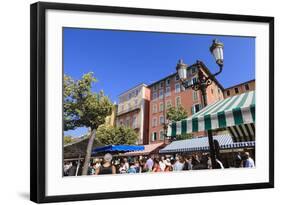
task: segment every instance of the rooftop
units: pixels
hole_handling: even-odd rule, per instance
[[[129,92],[139,87],[148,87],[146,84],[142,83],[139,84],[125,91],[118,95],[118,97],[119,97],[127,93],[128,92]]]

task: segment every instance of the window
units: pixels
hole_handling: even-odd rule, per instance
[[[152,113],[157,113],[157,104],[153,104],[152,109]]]
[[[134,114],[132,122],[132,126],[133,128],[137,128],[137,116],[135,115]]]
[[[198,99],[198,95],[197,91],[193,91],[193,101],[197,101]]]
[[[192,106],[192,114],[196,113],[201,109],[201,105],[200,104],[196,104]]]
[[[151,137],[151,141],[156,141],[157,139],[157,132],[153,132]]]
[[[160,125],[164,124],[164,116],[162,114],[159,118],[159,123]]]
[[[197,82],[197,78],[195,77],[193,78],[192,79],[192,84],[195,84]]]
[[[125,126],[129,127],[130,125],[130,117],[128,117],[126,118],[126,122]]]
[[[176,75],[175,77],[175,81],[178,81],[179,79],[179,75]]]
[[[239,93],[239,89],[237,88],[235,88],[235,93],[238,94]]]
[[[123,102],[123,98],[121,97],[119,97],[118,101],[119,99],[119,103],[122,103]]]
[[[156,83],[153,87],[153,91],[156,91],[157,89],[157,87]]]
[[[179,96],[176,97],[176,102],[175,103],[176,107],[180,107],[181,103],[181,97]]]
[[[157,118],[155,116],[152,121],[152,127],[156,127],[157,125]]]
[[[227,90],[227,96],[230,96],[230,92],[231,91]]]
[[[169,86],[170,84],[170,79],[166,79],[166,86]]]
[[[166,91],[165,96],[170,96],[171,95],[171,91],[170,93],[171,90],[170,87],[166,87]]]
[[[159,105],[159,112],[162,112],[164,109],[164,104],[161,102]]]
[[[245,84],[245,90],[249,90],[249,85],[247,84]]]
[[[163,88],[163,81],[159,83],[159,88]]]
[[[159,134],[160,140],[164,140],[164,131],[162,130],[160,130]]]
[[[163,89],[161,90],[159,90],[159,99],[163,99]]]
[[[175,83],[175,93],[179,93],[180,91],[181,86],[180,85],[178,82],[176,85]]]
[[[157,92],[154,92],[153,95],[153,100],[157,99]]]
[[[167,100],[169,101],[166,101],[166,107],[168,110],[171,106],[172,108],[171,100]]]
[[[196,72],[197,70],[197,69],[194,65],[191,70],[192,74]]]
[[[181,91],[185,91],[186,90],[184,86],[182,84],[181,86]]]
[[[139,90],[137,89],[135,92],[135,96],[137,96],[139,94]]]
[[[167,113],[165,113],[164,119],[164,123],[168,124],[169,122],[169,120],[167,118]]]

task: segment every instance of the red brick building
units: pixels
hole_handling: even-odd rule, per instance
[[[242,94],[240,93],[248,92],[254,90],[255,90],[255,79],[235,85],[224,89],[224,97],[226,98],[231,97],[235,95]]]
[[[185,89],[181,84],[180,80],[177,74],[175,73],[148,86],[150,88],[151,92],[149,119],[149,143],[155,143],[159,142],[164,141],[164,134],[163,123],[166,118],[165,114],[168,109],[173,106],[175,107],[180,106],[184,107],[187,112],[189,116],[199,111],[203,107],[202,98],[201,92],[192,90],[192,88]],[[208,105],[216,101],[224,98],[223,93],[223,88],[215,78],[213,83],[207,88],[207,99]],[[210,73],[209,69],[201,62],[199,64],[195,64],[189,67],[188,71],[188,78],[189,84],[195,84],[198,73],[198,69],[202,69],[201,70],[207,77]],[[201,136],[206,134],[202,132],[200,133],[192,133],[196,136]]]

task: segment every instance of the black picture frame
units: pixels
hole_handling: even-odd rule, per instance
[[[253,189],[270,188],[274,188],[274,18],[261,16],[237,15],[210,13],[151,9],[118,7],[75,4],[55,3],[40,2],[31,5],[30,10],[30,63],[31,67],[30,74],[30,111],[30,134],[30,200],[39,203],[84,200],[91,200],[115,198],[134,197],[191,193],[206,192],[212,192],[238,190]],[[204,19],[227,20],[254,22],[261,22],[269,24],[269,86],[269,127],[269,182],[232,185],[210,186],[187,188],[148,190],[120,192],[82,194],[53,196],[46,196],[45,187],[46,183],[45,179],[46,173],[45,159],[46,131],[45,125],[46,109],[46,95],[45,91],[46,87],[45,74],[46,74],[45,61],[45,41],[46,33],[45,28],[46,10],[49,9],[60,10],[93,12],[112,13],[130,14],[187,18]]]

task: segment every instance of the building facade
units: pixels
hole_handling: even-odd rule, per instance
[[[112,110],[111,115],[107,116],[105,119],[105,125],[116,126],[116,122],[117,110],[117,106],[118,108],[117,104],[114,104],[112,108]]]
[[[150,93],[150,89],[145,84],[141,84],[125,92],[118,96],[118,101],[116,125],[119,126],[126,126],[131,128],[135,130],[138,135],[138,139],[136,143],[139,144],[148,144],[148,134],[149,130],[148,126],[149,122],[149,107]]]
[[[169,123],[166,116],[167,110],[172,107],[177,107],[181,106],[186,110],[188,117],[199,111],[203,108],[203,98],[200,90],[195,91],[190,87],[186,89],[182,86],[178,75],[175,73],[149,85],[141,84],[119,95],[119,99],[116,116],[116,126],[127,126],[132,128],[137,132],[139,137],[137,143],[138,144],[150,144],[164,142],[165,140],[165,135],[164,124]],[[207,104],[211,104],[217,101],[234,95],[253,90],[255,90],[255,80],[252,80],[224,89],[215,77],[207,88]],[[197,63],[188,67],[187,74],[188,85],[192,85],[197,81],[199,69],[207,77],[212,74],[203,62],[198,61]],[[204,132],[191,133],[195,137],[208,135]]]
[[[224,89],[224,96],[225,98],[232,97],[232,96],[240,94],[254,90],[255,90],[255,79],[252,80],[248,81],[247,81],[240,84],[235,85]]]
[[[151,91],[150,107],[149,122],[149,143],[156,143],[164,141],[164,122],[168,123],[166,116],[167,110],[171,107],[175,107],[182,106],[187,112],[188,116],[190,116],[203,108],[203,103],[201,91],[194,91],[191,87],[186,89],[182,86],[179,78],[176,72],[173,74],[154,83],[148,86]],[[213,83],[207,88],[207,103],[210,104],[224,98],[223,93],[223,87],[215,79]],[[199,64],[195,64],[189,67],[187,71],[188,81],[190,85],[194,84],[197,80],[198,74],[198,68],[207,76],[211,73],[206,66],[201,62]],[[207,134],[204,131],[199,133],[193,133],[193,136],[202,136]]]

